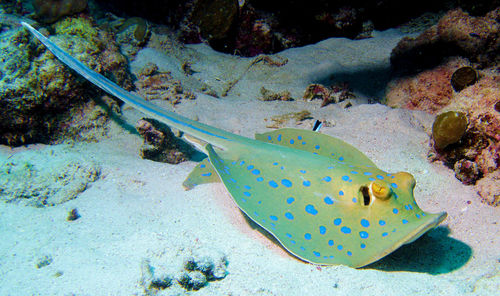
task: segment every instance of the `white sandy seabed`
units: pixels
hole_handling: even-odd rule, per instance
[[[215,98],[198,93],[196,100],[183,102],[176,107],[177,112],[215,126],[248,136],[265,131],[271,116],[308,109],[314,118],[327,120],[330,124],[322,132],[345,140],[362,150],[381,168],[389,172],[408,171],[418,180],[414,195],[422,209],[429,212],[448,211],[448,217],[441,226],[376,263],[361,269],[338,266],[320,267],[302,262],[289,255],[244,217],[221,184],[202,185],[185,192],[181,184],[196,163],[191,161],[172,165],[140,159],[138,153],[142,138],[124,128],[123,124],[111,123],[111,137],[98,143],[48,146],[38,145],[15,149],[0,148],[1,164],[11,154],[48,152],[59,159],[77,157],[100,166],[101,176],[75,199],[53,207],[39,208],[0,202],[0,295],[329,295],[500,295],[499,257],[500,253],[499,210],[481,203],[473,188],[462,185],[443,164],[427,162],[429,130],[433,117],[420,112],[393,109],[377,104],[357,104],[347,109],[335,104],[320,109],[320,101],[304,102],[300,99],[305,88],[310,83],[348,80],[360,100],[382,96],[388,73],[390,51],[401,37],[397,31],[376,32],[374,38],[363,40],[329,39],[314,45],[284,51],[278,56],[289,58],[284,67],[270,67],[262,63],[256,64],[224,98]],[[215,53],[202,44],[187,48],[197,60],[193,63],[194,75],[218,91],[242,72],[251,60]],[[178,62],[151,49],[143,49],[132,64],[133,71],[148,61],[152,61],[181,78]],[[262,86],[275,91],[289,89],[296,100],[292,102],[263,102],[256,99]],[[126,123],[133,125],[142,115],[126,107],[123,116]],[[186,291],[187,283],[202,283],[207,277],[210,282],[198,290]],[[69,223],[66,218],[74,207],[82,217]],[[296,126],[309,129],[313,119]],[[170,109],[168,102],[154,102]],[[34,166],[42,167],[46,164],[39,160]]]

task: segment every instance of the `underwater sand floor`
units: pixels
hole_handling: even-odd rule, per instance
[[[52,149],[61,157],[73,158],[75,154],[100,165],[101,177],[75,199],[54,207],[38,208],[0,203],[0,295],[144,295],[145,263],[155,268],[156,272],[174,276],[182,272],[183,262],[190,256],[204,256],[215,259],[226,257],[228,275],[196,291],[188,292],[176,284],[159,291],[159,295],[493,295],[500,289],[499,255],[500,251],[499,210],[481,203],[473,190],[456,180],[452,171],[440,164],[427,162],[429,132],[433,117],[422,112],[393,109],[377,104],[359,104],[347,109],[332,104],[320,109],[320,101],[304,102],[300,99],[308,83],[340,79],[353,79],[352,87],[360,99],[381,95],[385,77],[374,70],[387,71],[389,52],[401,36],[392,31],[377,33],[376,38],[358,41],[331,39],[307,47],[288,50],[278,55],[289,58],[289,68],[268,68],[260,65],[243,77],[227,97],[217,99],[199,93],[196,100],[183,102],[174,108],[180,113],[218,127],[250,137],[255,133],[266,131],[267,120],[272,116],[306,109],[316,118],[330,121],[331,127],[322,127],[322,132],[342,139],[366,153],[381,169],[391,172],[408,171],[416,177],[415,198],[422,209],[429,212],[448,211],[448,217],[441,225],[410,245],[406,245],[380,261],[361,269],[342,266],[320,267],[302,262],[289,255],[245,219],[221,184],[200,185],[190,191],[184,191],[181,184],[197,163],[191,161],[172,165],[140,159],[138,153],[142,140],[137,134],[128,132],[125,125],[133,126],[141,114],[129,108],[123,110],[124,123],[111,122],[110,138],[97,143],[53,146],[37,145],[13,149],[2,146],[0,150],[0,163],[12,153]],[[193,66],[202,80],[218,76],[220,81],[229,81],[248,64],[249,59],[238,59],[213,52],[203,45],[189,47],[201,57]],[[263,102],[255,99],[262,85],[275,90],[288,89],[297,100],[292,102]],[[156,51],[145,49],[132,64],[133,70],[149,57],[159,64],[169,65],[171,58],[160,60]],[[66,221],[68,212],[76,207],[82,218],[71,222]],[[287,126],[310,129],[313,119],[298,125],[291,121]],[[172,108],[168,102],[154,102],[166,108]],[[45,260],[51,264],[37,268]],[[224,88],[213,82],[212,87]]]

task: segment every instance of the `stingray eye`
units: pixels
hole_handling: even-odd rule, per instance
[[[371,202],[372,199],[370,195],[368,186],[362,186],[360,189],[360,191],[363,197],[363,205],[365,206],[369,206]]]
[[[386,184],[379,181],[373,181],[369,186],[369,190],[371,194],[372,195],[376,198],[382,200],[386,200],[390,197],[391,193],[391,192],[387,185]]]

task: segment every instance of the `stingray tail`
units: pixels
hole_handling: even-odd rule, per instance
[[[102,75],[90,69],[81,62],[67,53],[31,26],[25,22],[20,23],[26,28],[42,43],[61,61],[69,67],[106,92],[114,96],[138,110],[146,115],[158,120],[172,127],[180,130],[197,138],[223,149],[227,149],[228,142],[235,141],[239,136],[211,126],[200,123],[182,116],[170,111],[162,109],[138,96],[127,91],[122,88]]]

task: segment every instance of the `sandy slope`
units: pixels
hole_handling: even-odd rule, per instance
[[[289,58],[289,64],[279,69],[258,65],[244,77],[226,97],[217,99],[199,93],[197,100],[184,102],[175,108],[178,112],[216,126],[248,136],[266,130],[266,117],[308,109],[314,117],[328,120],[332,126],[323,128],[322,132],[345,140],[364,152],[386,171],[410,171],[417,180],[415,195],[418,203],[426,211],[435,212],[445,210],[449,215],[442,225],[412,244],[404,247],[379,262],[358,270],[343,266],[319,267],[296,260],[271,241],[242,216],[221,184],[201,185],[190,191],[183,191],[181,183],[196,163],[186,162],[176,166],[139,159],[138,152],[142,140],[137,135],[126,132],[123,126],[112,122],[111,137],[96,144],[79,144],[72,146],[36,146],[11,150],[3,146],[0,152],[1,162],[10,154],[24,150],[55,149],[63,157],[71,157],[75,152],[101,166],[101,177],[74,200],[49,208],[36,208],[0,203],[0,295],[144,295],[143,282],[149,283],[144,265],[152,267],[156,277],[179,277],[184,261],[191,256],[208,258],[216,263],[226,258],[228,276],[196,291],[187,292],[177,284],[160,291],[159,295],[323,295],[494,295],[500,290],[499,261],[500,251],[499,210],[480,203],[476,193],[455,179],[452,172],[440,164],[427,162],[428,132],[433,118],[425,113],[391,109],[381,105],[358,105],[345,110],[333,104],[319,109],[320,102],[262,102],[255,99],[262,85],[274,90],[289,89],[295,98],[300,98],[305,86],[311,82],[328,81],[331,75],[341,81],[348,78],[360,99],[381,96],[388,73],[388,54],[400,36],[394,31],[377,33],[376,38],[354,42],[343,39],[329,39],[318,44],[287,51],[279,55]],[[199,72],[197,77],[220,89],[248,65],[249,59],[238,59],[212,52],[203,45],[189,47],[200,59],[192,66]],[[131,69],[136,69],[150,58],[167,68],[172,62],[149,49],[139,54]],[[133,125],[141,115],[125,107],[124,116],[126,122]],[[76,207],[82,217],[74,222],[66,222],[68,211]],[[35,265],[46,257],[52,259],[50,264],[38,269]],[[310,129],[311,120],[297,127]],[[167,102],[156,102],[166,108],[171,108]]]

